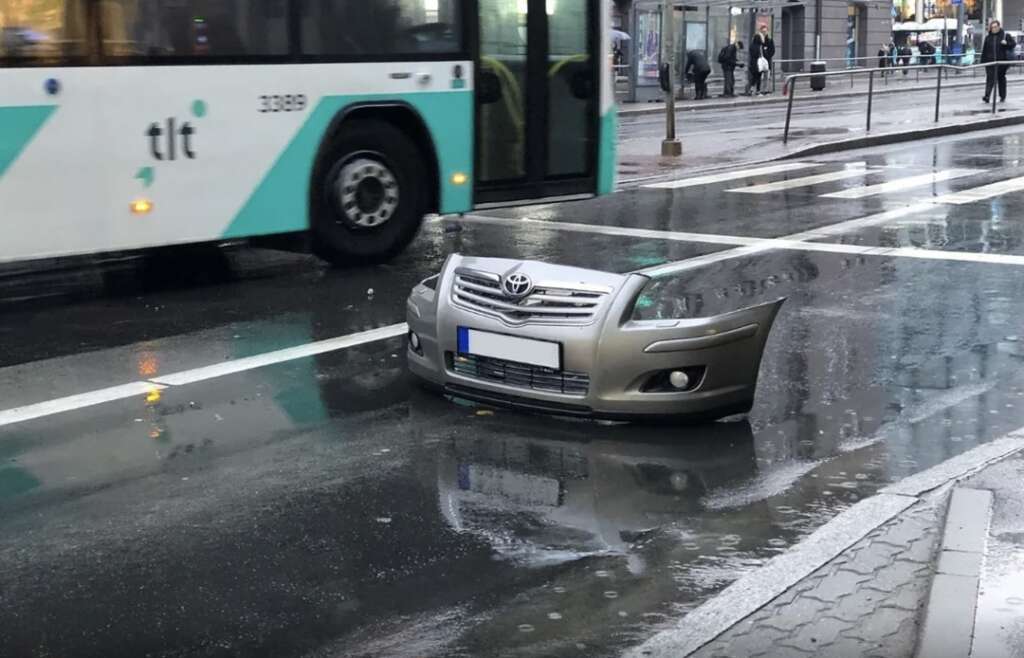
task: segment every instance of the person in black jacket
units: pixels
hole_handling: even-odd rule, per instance
[[[920,56],[919,63],[923,65],[932,65],[936,63],[936,48],[930,42],[924,41],[920,41],[918,45]]]
[[[734,44],[727,44],[719,53],[718,61],[722,68],[723,76],[723,97],[735,97],[735,69],[744,65],[738,61],[738,50],[743,48],[743,41],[738,41]]]
[[[712,70],[703,51],[697,50],[692,50],[687,53],[686,65],[685,63],[684,74],[687,80],[693,80],[695,87],[695,98],[699,100],[707,99],[707,85],[706,80]]]
[[[1016,44],[1012,36],[1005,32],[997,19],[990,22],[988,33],[983,43],[981,63],[1008,61],[1012,59]],[[1000,101],[1005,103],[1007,90],[1006,73],[1009,66],[1003,65],[986,67],[986,86],[983,101],[988,103],[997,81]]]
[[[770,73],[772,59],[775,53],[775,43],[769,34],[767,25],[761,25],[760,30],[752,39],[748,56],[748,83],[744,95],[750,95],[756,85],[758,94],[769,94],[767,87],[762,91],[762,82]],[[763,72],[758,69],[758,61],[762,57],[767,60],[770,70]]]
[[[877,54],[878,56],[878,68],[886,68],[890,66],[891,55],[888,44],[883,43],[880,47]],[[884,77],[889,72],[883,71],[882,76]]]

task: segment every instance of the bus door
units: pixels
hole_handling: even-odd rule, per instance
[[[599,74],[599,0],[478,0],[478,29],[475,42],[476,72],[476,140],[475,203],[482,204],[580,194],[596,194]]]

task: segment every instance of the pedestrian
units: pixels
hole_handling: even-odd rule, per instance
[[[693,81],[695,88],[695,98],[699,100],[707,99],[707,85],[706,81],[711,71],[707,58],[704,52],[700,50],[692,50],[687,53],[686,63],[684,69],[684,74],[687,80]]]
[[[718,57],[718,62],[722,68],[723,76],[723,97],[735,97],[735,69],[744,65],[738,61],[738,51],[742,49],[743,45],[742,41],[737,41],[735,44],[729,43],[720,50]]]
[[[936,63],[935,59],[936,49],[929,41],[921,41],[918,46],[920,57],[920,63],[923,65],[931,65]]]
[[[880,47],[877,54],[878,56],[878,67],[884,69],[888,67],[890,56],[888,45],[883,43]],[[886,76],[888,72],[886,71],[882,71],[882,77]]]
[[[984,63],[1009,61],[1012,57],[1016,45],[1013,37],[1004,31],[998,20],[992,20],[989,25],[989,29],[983,44],[981,62]],[[986,86],[983,101],[988,103],[997,83],[1000,102],[1005,102],[1007,91],[1006,73],[1009,65],[996,65],[986,67]]]
[[[770,93],[767,88],[767,78],[771,70],[771,61],[775,52],[775,44],[768,32],[768,24],[762,24],[752,39],[748,56],[748,81],[744,95],[751,95],[755,86],[758,94],[763,95]]]
[[[909,45],[909,43],[904,43],[899,49],[899,63],[903,70],[905,77],[908,73],[908,67],[909,67],[912,55],[912,50]]]

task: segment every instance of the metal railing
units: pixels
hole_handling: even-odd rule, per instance
[[[812,72],[789,74],[784,82],[783,93],[788,95],[787,108],[783,139],[783,144],[787,143],[790,130],[792,111],[797,88],[795,82],[802,79],[823,78],[851,75],[867,75],[868,81],[866,116],[866,132],[870,132],[871,124],[875,73],[890,73],[898,68],[882,67],[858,69],[853,71]],[[975,71],[995,66],[1016,67],[1024,66],[1024,61],[1009,60],[965,66],[946,64],[933,64],[915,65],[922,70],[936,70],[934,122],[939,122],[943,71],[948,75],[949,71],[961,72],[966,71]],[[995,83],[991,93],[991,114],[996,114],[997,92]]]

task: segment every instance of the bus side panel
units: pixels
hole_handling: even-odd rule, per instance
[[[303,230],[308,227],[307,206],[312,163],[333,113],[354,101],[379,99],[405,102],[423,115],[439,152],[443,210],[456,212],[471,207],[471,185],[455,186],[448,182],[455,171],[472,175],[472,76],[468,62],[418,62],[414,63],[28,69],[0,71],[0,112],[17,112],[23,119],[3,125],[19,125],[20,137],[2,142],[24,146],[0,148],[0,160],[9,161],[0,171],[0,214],[6,231],[0,246],[0,261],[129,249]],[[49,96],[44,87],[48,78],[59,81],[60,93]],[[152,209],[140,214],[133,202],[147,200]]]
[[[228,238],[270,234],[282,231],[281,217],[302,218],[302,224],[290,226],[283,230],[306,229],[305,219],[308,214],[309,183],[315,159],[326,132],[334,118],[350,106],[371,103],[400,102],[409,106],[421,117],[428,129],[437,152],[440,177],[440,212],[445,213],[463,212],[470,209],[472,202],[472,117],[472,93],[425,92],[401,96],[385,95],[348,95],[323,97],[287,147],[263,179],[222,236]],[[466,174],[466,182],[460,186],[450,182],[454,173]]]
[[[614,94],[614,70],[608,56],[611,52],[611,0],[600,0],[599,25],[600,45],[599,54],[602,58],[599,111],[599,130],[597,194],[609,194],[614,191],[616,179],[616,155],[617,125],[616,106]]]
[[[103,206],[106,186],[102,168],[95,166],[101,161],[106,146],[102,137],[103,121],[98,111],[97,90],[86,85],[68,84],[54,70],[34,69],[0,70],[0,261],[21,258],[50,251],[56,243],[85,245],[103,242],[108,231],[104,221]],[[48,80],[51,88],[62,86],[56,95],[47,90]]]

